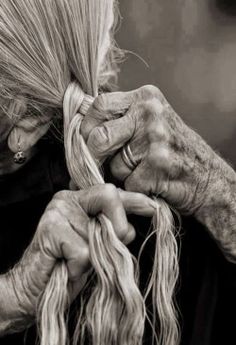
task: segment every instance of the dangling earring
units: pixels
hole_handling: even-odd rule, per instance
[[[20,143],[18,143],[18,152],[16,153],[15,154],[13,158],[14,162],[17,164],[22,164],[26,161],[26,157],[24,152],[22,151],[20,147]]]

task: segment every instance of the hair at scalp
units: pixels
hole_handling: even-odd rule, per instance
[[[113,29],[116,18],[116,2],[111,0],[1,0],[0,7],[0,99],[4,100],[3,109],[6,114],[11,116],[36,114],[41,117],[45,112],[64,116],[64,133],[65,151],[68,169],[72,180],[80,190],[104,182],[103,176],[90,153],[80,132],[80,127],[84,115],[81,109],[85,93],[96,98],[100,86],[108,84],[110,79],[116,76],[116,49],[113,39]],[[154,232],[156,239],[153,267],[144,297],[138,287],[138,264],[127,248],[118,238],[109,219],[104,214],[90,220],[88,231],[91,264],[97,280],[87,301],[82,299],[80,315],[74,334],[74,344],[90,343],[94,345],[141,345],[147,316],[145,301],[151,290],[153,305],[153,341],[161,345],[176,345],[179,341],[179,335],[176,311],[174,304],[174,290],[178,275],[178,260],[177,245],[175,240],[172,213],[163,200],[156,199],[156,213],[153,218]],[[38,305],[37,316],[41,345],[65,345],[68,341],[66,318],[68,302],[68,275],[65,262],[58,262]]]

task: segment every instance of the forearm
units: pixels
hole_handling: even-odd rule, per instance
[[[14,287],[9,273],[0,276],[0,337],[9,334],[16,333],[22,331],[32,324],[32,317],[25,314],[22,310],[18,300],[14,291]]]
[[[211,170],[212,172],[209,178],[208,185],[206,190],[204,203],[196,213],[195,216],[202,224],[204,224],[219,246],[228,260],[236,264],[236,174],[232,168],[222,159],[217,155],[215,155],[211,163]]]

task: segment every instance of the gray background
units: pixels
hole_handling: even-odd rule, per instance
[[[117,39],[120,47],[134,52],[128,54],[125,62],[121,67],[122,71],[120,77],[120,89],[127,90],[136,88],[144,84],[153,84],[158,86],[164,93],[168,100],[177,112],[189,125],[200,133],[214,149],[221,153],[224,157],[236,167],[236,156],[235,152],[236,140],[236,24],[235,7],[229,8],[233,2],[228,0],[229,10],[223,5],[225,1],[209,0],[120,0],[120,8],[122,17],[121,26],[117,35]],[[146,61],[148,68],[136,54]]]

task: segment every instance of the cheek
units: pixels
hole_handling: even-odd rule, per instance
[[[9,134],[13,126],[13,122],[12,121],[9,117],[4,114],[4,115],[0,113],[0,142],[1,142],[5,141]]]

